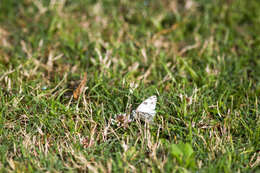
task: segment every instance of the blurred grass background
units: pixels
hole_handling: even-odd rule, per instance
[[[48,172],[195,172],[259,172],[260,156],[260,119],[259,115],[260,75],[260,2],[256,0],[219,0],[215,1],[201,0],[164,0],[160,1],[150,0],[80,0],[76,1],[68,0],[0,0],[0,130],[0,164],[1,172],[33,172],[37,171]],[[111,117],[120,112],[131,112],[146,98],[154,94],[158,96],[157,112],[154,125],[148,126],[135,122],[125,127],[111,126]],[[72,94],[79,85],[85,72],[87,76],[87,80],[79,99],[74,99]]]

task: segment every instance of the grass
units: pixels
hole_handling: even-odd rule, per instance
[[[168,0],[158,1],[147,0],[135,1],[107,1],[84,0],[74,1],[70,0],[56,1],[25,0],[15,1],[1,0],[0,5],[0,127],[0,172],[166,172],[260,172],[260,165],[260,103],[260,29],[260,4],[258,0],[242,1],[244,0],[214,1],[199,0],[175,1]],[[153,125],[135,122],[123,127],[113,126],[110,119],[116,114],[133,110],[146,98],[156,94],[158,98],[155,121]],[[79,85],[82,92],[76,100],[72,97]],[[84,73],[88,74],[87,79],[83,80]]]

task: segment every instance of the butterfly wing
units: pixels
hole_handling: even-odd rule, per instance
[[[135,112],[136,114],[140,115],[140,118],[146,119],[150,121],[152,121],[154,116],[156,113],[155,109],[156,107],[157,98],[156,96],[152,96],[148,98],[141,103],[137,108]]]

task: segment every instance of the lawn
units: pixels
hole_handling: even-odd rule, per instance
[[[260,0],[157,0],[45,0],[0,0],[0,7],[0,168],[1,172],[206,172],[260,172]],[[151,124],[135,118],[134,122],[112,123],[115,116],[121,113],[131,114],[144,100],[153,95],[157,96],[156,114]]]

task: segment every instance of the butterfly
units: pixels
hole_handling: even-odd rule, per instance
[[[120,114],[115,116],[115,120],[111,120],[114,122],[112,123],[118,122],[119,124],[123,124],[131,122],[135,119],[140,119],[149,123],[152,123],[155,115],[156,113],[156,109],[155,111],[157,101],[157,97],[154,95],[155,96],[151,96],[145,100],[138,106],[136,110],[133,110],[130,116],[130,118],[126,113]]]
[[[156,96],[152,96],[150,97],[145,100],[138,106],[136,110],[132,111],[132,117],[135,119],[139,118],[144,121],[152,122],[154,117],[156,113],[155,108],[156,108],[157,98]]]

